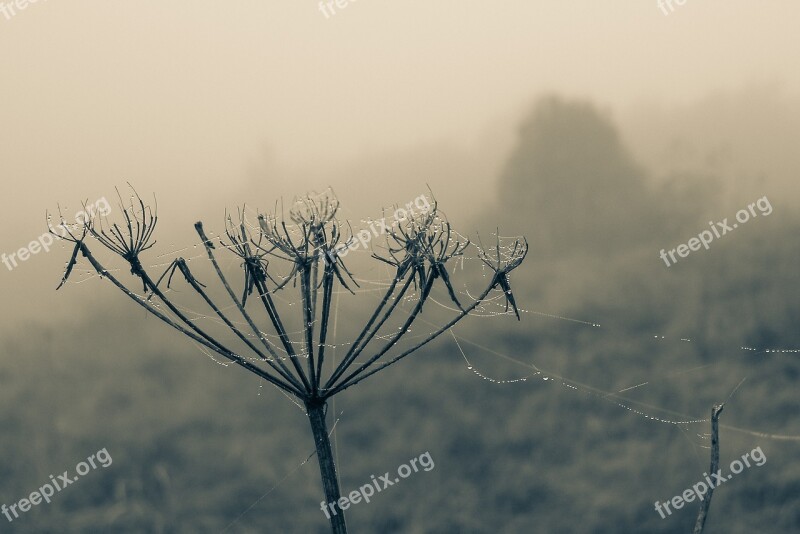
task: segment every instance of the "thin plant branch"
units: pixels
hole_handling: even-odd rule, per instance
[[[711,418],[711,457],[709,473],[717,473],[719,469],[719,424],[718,419],[724,407],[724,404],[715,404],[712,409]],[[701,501],[700,507],[694,529],[692,534],[702,534],[711,503],[711,499],[714,491],[714,487],[712,484],[707,493]]]

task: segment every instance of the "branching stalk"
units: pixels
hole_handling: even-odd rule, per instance
[[[252,332],[251,336],[236,324],[195,277],[184,259],[178,256],[155,282],[150,276],[139,257],[156,243],[152,239],[158,216],[135,192],[128,206],[120,200],[122,223],[88,220],[75,233],[69,227],[62,238],[75,244],[59,287],[64,285],[73,271],[79,253],[88,260],[96,272],[161,321],[196,342],[258,376],[304,404],[312,431],[326,504],[340,501],[339,481],[326,420],[326,403],[330,398],[421,349],[476,309],[493,289],[500,289],[518,319],[520,314],[510,288],[509,273],[523,262],[528,249],[527,242],[518,240],[501,255],[499,235],[492,256],[479,247],[478,257],[494,274],[487,288],[467,308],[462,305],[446,265],[452,258],[462,256],[467,247],[476,246],[468,239],[460,239],[440,213],[435,199],[431,209],[387,230],[386,258],[373,253],[372,257],[395,268],[390,284],[341,361],[324,380],[325,361],[333,294],[338,286],[356,295],[348,284],[359,285],[339,255],[353,241],[352,228],[336,220],[339,203],[332,191],[296,200],[287,217],[277,214],[258,214],[258,225],[248,224],[242,207],[237,224],[228,216],[225,233],[232,243],[222,246],[241,260],[244,282],[240,294],[232,287],[217,260],[214,244],[205,233],[201,221],[194,225],[217,277]],[[184,280],[227,327],[227,331],[253,354],[247,358],[235,352],[189,317],[159,286],[166,277],[168,290],[178,269]],[[442,287],[458,309],[458,314],[439,329],[387,361],[381,361],[408,334],[436,285]],[[91,236],[109,251],[123,259],[143,284],[144,297],[133,293],[97,260],[84,241]],[[302,313],[302,339],[292,339],[272,295],[278,291],[288,291],[290,280],[298,290]],[[255,291],[281,344],[272,343],[246,309],[247,298]],[[332,503],[327,513],[333,534],[347,534],[344,512]],[[396,332],[386,326],[404,300],[415,302]],[[357,359],[377,339],[387,339],[370,358],[351,370]],[[288,275],[282,277],[274,271],[273,263],[288,265]],[[288,366],[279,352],[281,345],[292,364]],[[300,343],[305,348],[299,356],[294,343]],[[269,370],[254,364],[260,360],[267,363]],[[714,444],[716,440],[717,411],[714,416]],[[718,450],[712,458],[712,470],[718,461]],[[351,228],[349,237],[343,236],[341,228]],[[307,359],[306,370],[298,358],[304,355]],[[407,298],[412,282],[416,286],[413,294]],[[155,296],[162,304],[150,303]],[[323,293],[318,307],[318,290]]]

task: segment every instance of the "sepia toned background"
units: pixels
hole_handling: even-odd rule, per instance
[[[760,445],[768,461],[734,477],[716,492],[705,532],[794,532],[800,529],[800,425],[797,421],[799,362],[800,94],[798,3],[690,0],[662,11],[657,2],[442,2],[356,0],[327,18],[316,2],[118,2],[41,0],[0,19],[0,253],[14,254],[47,231],[47,212],[71,214],[104,197],[119,216],[117,191],[127,198],[130,183],[146,201],[159,203],[158,243],[144,259],[155,273],[179,255],[200,259],[194,221],[220,234],[226,209],[270,209],[308,191],[333,187],[355,231],[385,210],[431,194],[463,236],[526,235],[531,253],[511,278],[523,318],[474,316],[418,354],[338,396],[329,414],[345,493],[429,450],[436,466],[347,511],[351,532],[688,532],[695,521],[696,502],[662,520],[652,505],[683,492],[708,471],[707,421],[713,403],[727,401],[721,420],[722,467]],[[55,292],[72,248],[59,243],[10,269],[0,263],[0,442],[0,503],[14,503],[102,447],[114,460],[10,523],[0,515],[0,532],[297,532],[327,532],[319,476],[306,416],[282,395],[234,366],[224,367],[135,306],[81,262],[67,285]],[[774,208],[668,268],[658,256],[764,196]],[[345,344],[363,323],[370,293],[340,294],[339,343]],[[367,251],[357,251],[352,266],[365,281],[381,277]],[[481,267],[455,282],[464,295]],[[134,287],[141,284],[120,267],[119,276]],[[534,365],[551,380],[532,379]]]

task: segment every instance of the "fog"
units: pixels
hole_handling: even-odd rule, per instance
[[[549,93],[590,100],[623,121],[637,157],[659,171],[710,169],[723,183],[790,183],[799,163],[790,143],[798,131],[799,72],[791,66],[797,42],[793,29],[800,7],[787,1],[753,7],[749,2],[690,2],[666,16],[649,2],[617,8],[584,1],[567,5],[520,2],[489,4],[405,2],[403,6],[361,1],[326,19],[313,2],[291,4],[244,2],[225,7],[207,2],[114,4],[92,1],[77,5],[55,2],[33,4],[0,21],[0,44],[6,52],[0,78],[0,157],[3,179],[3,251],[13,252],[41,234],[45,214],[59,203],[77,211],[82,201],[112,196],[129,181],[144,195],[156,194],[161,207],[160,234],[190,239],[184,230],[195,220],[221,218],[221,210],[245,203],[264,206],[280,198],[331,185],[345,198],[351,217],[416,196],[429,184],[456,218],[495,197],[493,188],[521,118],[536,99]],[[55,314],[64,305],[48,291],[66,251],[36,257],[0,278],[3,290],[19,307],[3,311],[4,322],[40,316],[42,298]]]
[[[140,464],[159,464],[175,478],[197,467],[177,467],[179,453],[152,444],[140,457],[125,459],[139,439],[165,440],[180,425],[226,418],[217,397],[239,394],[261,407],[261,387],[239,370],[220,376],[206,358],[183,384],[184,367],[164,355],[174,352],[182,363],[203,357],[177,334],[155,324],[80,258],[67,284],[56,291],[74,246],[50,242],[47,214],[72,220],[82,209],[108,207],[115,223],[133,188],[148,204],[157,205],[159,242],[142,256],[144,264],[158,277],[175,257],[204,258],[193,224],[201,219],[213,237],[223,233],[225,213],[290,207],[293,198],[331,187],[354,231],[425,194],[434,200],[463,236],[527,236],[529,259],[515,274],[514,290],[525,314],[475,322],[473,339],[484,339],[585,389],[581,398],[482,388],[463,407],[455,399],[435,415],[443,423],[421,447],[431,447],[440,500],[421,505],[406,493],[395,517],[387,508],[359,508],[353,523],[363,528],[487,531],[500,524],[511,532],[528,531],[528,503],[553,504],[529,479],[500,485],[486,473],[465,475],[448,463],[473,451],[504,458],[497,469],[509,473],[524,463],[531,449],[559,455],[558,431],[572,434],[570,468],[597,466],[597,458],[579,458],[593,438],[619,450],[628,468],[610,473],[609,491],[578,484],[565,490],[557,471],[548,471],[542,484],[584,507],[578,516],[588,531],[614,531],[587,519],[608,497],[616,524],[684,531],[694,510],[678,522],[650,524],[654,512],[628,511],[625,479],[647,470],[644,448],[663,446],[677,464],[688,446],[684,436],[701,434],[707,427],[661,426],[651,443],[639,421],[620,423],[616,438],[585,420],[589,436],[560,423],[578,412],[610,426],[629,414],[587,401],[595,387],[608,396],[640,379],[654,384],[637,402],[694,418],[705,417],[711,404],[748,376],[740,394],[750,404],[725,414],[743,430],[791,436],[800,433],[787,413],[797,413],[790,384],[797,360],[767,358],[760,367],[741,355],[741,346],[796,348],[796,235],[800,188],[800,3],[748,2],[0,2],[0,382],[15,383],[6,402],[21,402],[25,395],[44,395],[30,403],[28,414],[1,423],[14,430],[8,448],[23,450],[30,435],[41,453],[62,438],[67,420],[77,425],[67,448],[89,454],[110,442],[103,404],[120,407],[114,496],[123,512],[87,496],[83,505],[54,507],[30,526],[65,520],[75,532],[101,523],[118,531],[220,530],[240,513],[237,490],[249,504],[296,464],[267,463],[243,487],[193,494],[197,481],[172,481],[181,498],[167,507],[129,488],[149,487]],[[470,374],[453,378],[440,360],[405,389],[387,377],[354,405],[373,425],[353,419],[342,438],[342,455],[365,453],[350,466],[361,478],[378,469],[368,462],[386,460],[363,438],[393,406],[381,389],[410,397],[391,432],[413,429],[439,388],[453,396],[477,384],[490,384]],[[256,518],[326,532],[322,514],[313,510],[320,492],[316,465],[306,466],[304,482],[244,523],[258,531]],[[761,502],[767,482],[778,487],[776,500],[751,514],[716,516],[717,525],[751,525],[781,509],[776,525],[792,526],[789,475],[757,480],[719,506]],[[659,257],[761,198],[769,198],[770,212],[667,267]],[[642,478],[635,497],[664,498],[707,467],[707,451],[690,438],[692,471]],[[274,417],[298,436],[280,442],[269,430],[264,447],[305,451],[309,443],[295,407],[273,391],[269,401],[287,404]],[[465,437],[480,400],[507,412],[509,429],[482,427]],[[496,492],[486,498],[493,524],[457,511],[460,496],[479,510],[476,486],[495,483]],[[797,459],[796,445],[759,440],[776,472]],[[234,446],[246,449],[246,413],[207,431],[221,442],[235,432]],[[514,365],[471,351],[485,374],[516,378]],[[15,466],[0,501],[11,502],[34,476]],[[534,446],[524,428],[526,410],[545,410],[540,429],[548,436]],[[98,374],[95,389],[77,404],[70,390],[94,387],[77,369],[113,365]],[[578,528],[555,517],[563,501],[543,512],[544,525]],[[659,382],[658,377],[712,365],[684,381]],[[347,265],[373,273],[368,253],[352,254]],[[440,352],[457,363],[467,346],[442,343]],[[75,512],[97,506],[105,519],[125,516],[124,526]],[[142,282],[117,263],[112,271],[133,289]],[[200,503],[227,501],[201,519],[191,512]],[[376,446],[404,455],[399,434]],[[361,301],[342,301],[347,318],[363,312]],[[176,412],[165,415],[173,387],[183,396]],[[652,333],[672,335],[678,344],[653,346]],[[192,449],[192,462],[218,458],[212,450]],[[300,522],[278,510],[282,505],[308,511]],[[111,365],[101,353],[116,346],[124,359]],[[128,387],[124,379],[144,375],[147,386]],[[229,481],[245,464],[227,464]],[[82,420],[84,410],[99,418],[96,424]],[[239,260],[227,258],[225,268],[236,270]]]

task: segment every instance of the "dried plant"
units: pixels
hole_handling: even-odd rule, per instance
[[[523,262],[529,248],[523,237],[502,251],[498,236],[494,254],[457,234],[440,211],[435,201],[430,209],[387,227],[385,250],[371,254],[374,259],[388,265],[394,271],[382,297],[341,361],[329,366],[331,372],[324,377],[332,299],[337,286],[351,292],[359,284],[342,259],[354,239],[349,224],[342,225],[337,218],[340,203],[330,189],[322,194],[309,194],[295,201],[286,218],[277,208],[270,214],[258,214],[255,226],[246,221],[245,210],[239,210],[238,221],[226,216],[225,239],[210,240],[200,222],[194,224],[205,252],[234,307],[219,305],[199,282],[183,257],[177,257],[155,281],[139,257],[156,243],[152,239],[158,218],[156,209],[146,205],[134,190],[127,206],[120,197],[122,224],[108,222],[105,218],[94,218],[69,228],[64,238],[75,245],[59,288],[67,281],[80,253],[100,275],[153,315],[198,343],[269,382],[304,406],[313,432],[326,502],[339,501],[340,489],[326,421],[327,400],[419,350],[476,309],[496,288],[504,293],[507,313],[510,305],[519,320],[519,312],[510,287],[509,274]],[[168,290],[177,271],[235,337],[245,344],[251,354],[240,354],[185,314],[160,287],[166,277]],[[448,262],[463,255],[469,247],[477,247],[477,255],[491,272],[489,283],[470,303],[460,301],[447,268]],[[457,308],[455,316],[422,339],[414,338],[410,347],[401,350],[398,343],[419,317],[438,279]],[[298,285],[303,318],[301,340],[292,339],[273,294]],[[97,259],[89,245],[90,239],[124,260],[144,287],[141,296],[130,289]],[[217,259],[218,246],[241,259],[242,290],[235,292]],[[347,532],[343,510],[329,518],[333,533]],[[264,314],[258,319],[247,309],[248,297],[259,299]],[[402,321],[400,328],[386,328],[388,320],[399,315]],[[242,316],[243,321],[229,317],[230,309]],[[271,329],[279,343],[269,340],[266,331]],[[411,302],[410,309],[400,307],[401,302]],[[280,275],[276,264],[286,265]],[[368,357],[358,361],[369,346]]]

